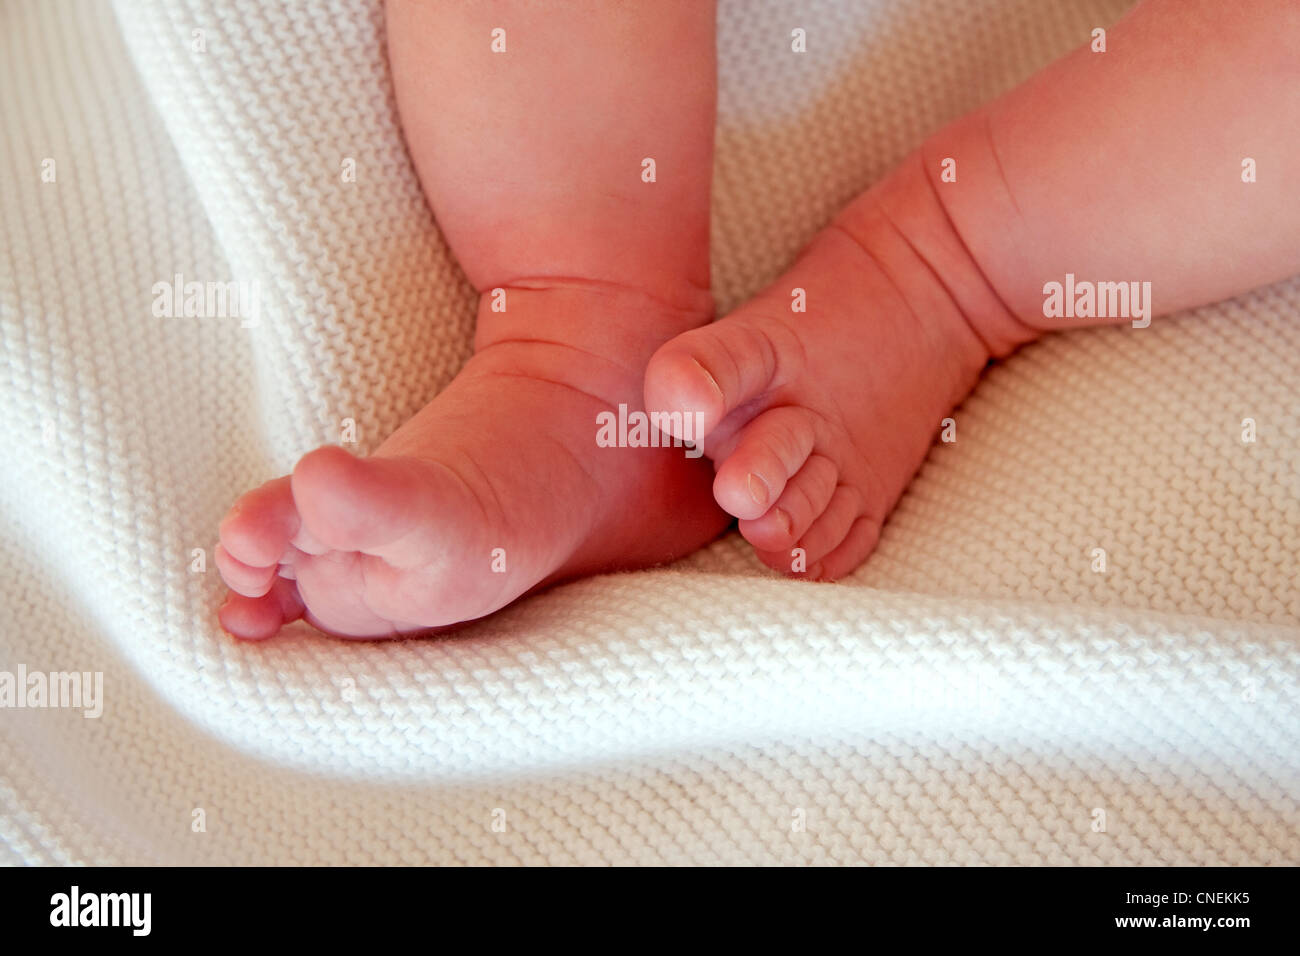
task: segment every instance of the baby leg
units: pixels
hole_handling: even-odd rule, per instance
[[[1086,45],[993,103],[938,132],[889,176],[844,209],[785,274],[735,313],[708,327],[688,332],[659,349],[647,370],[644,395],[651,411],[699,415],[708,434],[705,451],[718,465],[713,494],[769,566],[829,580],[851,571],[872,551],[883,522],[924,458],[944,416],[973,387],[983,366],[1048,330],[1105,321],[1149,323],[1152,314],[1216,300],[1300,271],[1300,221],[1294,195],[1300,172],[1300,79],[1294,52],[1300,45],[1300,6],[1286,0],[1224,5],[1213,0],[1148,0],[1108,32],[1105,53]]]
[[[366,459],[329,446],[306,454],[291,474],[241,498],[222,525],[219,563],[233,594],[220,613],[225,628],[243,638],[267,637],[299,613],[330,633],[366,637],[418,631],[485,615],[540,585],[582,574],[659,563],[690,552],[719,534],[728,520],[711,499],[709,464],[676,447],[600,447],[597,416],[619,409],[640,410],[642,373],[652,351],[676,334],[710,321],[708,230],[714,103],[713,5],[692,0],[632,4],[435,3],[389,0],[386,11],[395,89],[406,137],[430,206],[480,299],[475,355],[451,385]]]

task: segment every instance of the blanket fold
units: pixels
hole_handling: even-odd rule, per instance
[[[470,351],[475,300],[428,211],[403,146],[383,49],[382,6],[374,0],[271,4],[186,0],[125,0],[115,5],[25,0],[0,9],[0,392],[14,439],[0,467],[0,671],[102,673],[103,716],[70,707],[0,707],[0,861],[111,863],[1294,863],[1300,853],[1300,280],[1139,328],[1082,330],[1049,337],[995,367],[955,416],[957,441],[936,444],[866,566],[838,586],[770,577],[734,533],[671,568],[607,576],[556,588],[440,639],[360,645],[325,639],[302,624],[262,646],[235,644],[216,625],[215,527],[233,498],[352,425],[361,451],[373,447],[449,382]],[[715,293],[726,310],[767,282],[841,203],[885,172],[930,130],[1018,81],[1124,11],[1122,1],[722,2],[719,14],[720,90],[715,200]],[[807,54],[789,49],[792,28],[806,30]],[[203,307],[184,307],[193,282]]]

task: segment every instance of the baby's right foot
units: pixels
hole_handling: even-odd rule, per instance
[[[874,549],[884,521],[921,464],[946,415],[970,391],[990,357],[1007,354],[1036,333],[1011,316],[981,274],[943,210],[918,156],[852,203],[810,245],[787,273],[727,318],[683,334],[661,347],[647,366],[645,401],[650,412],[696,412],[706,435],[705,452],[716,464],[714,495],[770,568],[828,581],[853,571]]]
[[[223,522],[216,561],[232,592],[219,614],[225,629],[239,638],[265,639],[299,616],[328,633],[352,637],[384,637],[441,627],[486,615],[535,588],[577,576],[663,563],[693,551],[717,536],[729,522],[709,496],[710,467],[680,447],[605,447],[598,439],[600,417],[623,405],[638,410],[642,371],[655,347],[710,316],[711,297],[695,291],[689,307],[670,307],[642,293],[606,284],[568,281],[511,288],[508,314],[480,308],[477,353],[449,386],[366,459],[330,446],[306,454],[293,472],[243,495]]]

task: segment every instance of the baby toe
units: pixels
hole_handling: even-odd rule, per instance
[[[856,520],[842,542],[838,545],[819,562],[820,567],[815,579],[829,581],[836,580],[853,571],[866,560],[874,550],[878,542],[881,528],[879,521],[863,515]]]
[[[854,487],[841,484],[836,487],[824,511],[813,522],[806,533],[800,538],[796,547],[800,550],[807,576],[819,577],[823,569],[817,566],[844,541],[855,522],[862,515],[861,496]]]
[[[805,409],[795,406],[781,406],[763,412],[740,432],[733,451],[719,465],[713,488],[718,505],[736,517],[750,520],[760,518],[781,496],[790,478],[803,466],[814,445],[816,428],[815,417]]]
[[[275,578],[277,569],[276,565],[257,567],[248,565],[231,556],[222,544],[217,544],[214,554],[215,562],[223,580],[232,591],[243,596],[253,598],[262,596],[269,591]]]
[[[263,484],[239,498],[221,523],[220,530],[220,543],[228,555],[245,566],[254,568],[273,567],[287,548],[299,525],[288,475]]]
[[[273,636],[286,624],[302,616],[304,608],[293,582],[277,578],[267,593],[257,597],[250,597],[232,592],[218,612],[220,623],[225,631],[235,637],[245,640],[264,640]]]
[[[784,490],[773,506],[758,518],[739,521],[739,531],[759,551],[784,552],[784,570],[789,570],[789,551],[825,510],[835,490],[839,476],[839,470],[832,460],[814,452],[786,484]]]

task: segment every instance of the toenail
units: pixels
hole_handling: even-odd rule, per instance
[[[691,361],[697,366],[719,398],[725,401],[725,397],[719,385],[709,371],[696,359],[692,356]]]
[[[783,509],[775,508],[775,514],[777,519],[780,523],[784,530],[784,533],[788,536],[792,534],[792,521],[789,514]]]
[[[769,499],[770,495],[766,482],[760,477],[752,473],[748,474],[748,490],[751,497],[758,505],[765,505]]]

